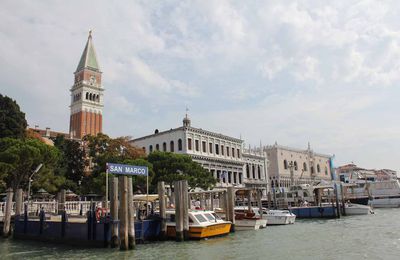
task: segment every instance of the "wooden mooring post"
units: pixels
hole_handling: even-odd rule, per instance
[[[257,194],[257,203],[259,210],[260,217],[262,220],[263,216],[263,208],[261,199],[262,197],[262,190],[258,190],[258,189],[256,190]]]
[[[340,218],[341,213],[340,211],[340,207],[338,194],[337,185],[338,184],[334,183],[334,194],[335,198],[336,210],[336,214],[337,216],[335,217]]]
[[[210,210],[212,210],[213,212],[214,208],[214,194],[213,193],[209,193],[210,199]]]
[[[251,201],[252,196],[251,194],[251,190],[247,190],[247,194],[245,195],[247,195],[248,209],[247,208],[248,212],[251,212],[251,206],[252,208]]]
[[[22,215],[23,211],[23,190],[20,188],[19,187],[16,191],[15,198],[15,215],[18,216]]]
[[[118,219],[119,221],[118,214],[118,186],[118,177],[113,177],[112,179],[111,200],[110,210],[112,222],[111,237],[111,247],[114,248],[118,247],[120,242],[119,243],[118,224]]]
[[[227,197],[226,218],[227,220],[232,222],[231,228],[230,232],[235,232],[235,216],[234,212],[235,202],[235,191],[234,187],[228,187],[227,190]]]
[[[119,181],[120,201],[119,219],[120,219],[119,231],[120,243],[120,250],[127,250],[129,249],[128,228],[128,221],[129,223],[128,214],[128,177],[126,176],[120,176],[118,177]]]
[[[182,196],[182,182],[180,181],[175,181],[174,184],[175,205],[175,219],[176,223],[175,227],[176,231],[176,242],[180,242],[184,240],[183,229],[183,207],[187,205],[183,205]]]
[[[129,177],[128,180],[128,213],[129,225],[128,230],[128,239],[129,249],[134,249],[135,247],[135,234],[134,219],[134,215],[135,209],[134,211],[133,194],[133,188],[132,177]],[[144,232],[143,229],[142,232]]]
[[[188,240],[189,240],[189,219],[188,215],[189,207],[189,199],[188,188],[188,184],[187,180],[182,180],[181,183],[182,202],[182,206],[183,230],[183,236],[185,241]]]
[[[159,198],[159,206],[161,221],[161,227],[160,236],[160,240],[165,240],[166,238],[167,227],[166,222],[166,202],[165,197],[166,199],[165,192],[165,186],[164,182],[158,182],[157,187],[158,194]]]
[[[58,210],[57,208],[58,212],[59,213],[57,214],[62,215],[65,209],[66,196],[66,192],[65,189],[61,189],[61,191],[59,193]]]
[[[14,194],[12,188],[8,188],[10,189],[7,189],[7,195],[6,202],[5,215],[3,219],[4,221],[3,231],[3,235],[5,238],[10,236],[11,232],[11,218],[12,208],[13,196]]]
[[[342,210],[342,215],[345,216],[346,216],[345,200],[345,195],[343,187],[344,187],[342,183],[340,185],[341,194],[341,198],[342,202],[341,200],[342,204],[341,202]]]

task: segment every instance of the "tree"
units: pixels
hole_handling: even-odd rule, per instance
[[[27,188],[29,179],[29,177],[38,165],[42,163],[43,167],[34,177],[36,180],[33,185],[34,188],[44,188],[50,192],[55,192],[64,181],[64,177],[60,176],[54,175],[54,171],[58,166],[60,155],[59,151],[54,147],[47,145],[36,139],[24,139],[0,138],[0,178],[2,181],[3,189],[10,187],[14,189],[21,188]]]
[[[25,117],[25,113],[21,112],[19,106],[15,101],[8,97],[0,94],[0,138],[8,137],[17,138],[21,138],[25,137],[25,131],[27,127],[27,123]]]
[[[153,169],[155,173],[155,177],[153,179],[153,185],[156,185],[158,181],[163,181],[167,183],[172,186],[173,181],[180,180],[188,180],[188,184],[190,189],[201,188],[205,190],[213,188],[216,183],[216,179],[205,169],[198,163],[193,161],[191,157],[187,155],[176,154],[167,152],[161,152],[157,151],[149,154],[148,161],[153,165]]]
[[[64,188],[73,190],[76,193],[80,194],[80,185],[85,175],[85,168],[87,165],[86,155],[85,151],[81,145],[78,141],[74,140],[65,139],[63,135],[58,135],[54,141],[54,145],[60,150],[61,154],[60,167],[59,166],[60,175],[64,176],[66,180],[64,184]]]
[[[133,160],[146,157],[143,150],[133,146],[128,141],[128,137],[111,138],[104,134],[100,133],[95,136],[86,135],[83,139],[84,143],[87,148],[90,159],[89,166],[90,164],[91,172],[83,179],[83,188],[86,193],[96,193],[105,194],[105,181],[106,163],[122,163],[127,160]]]

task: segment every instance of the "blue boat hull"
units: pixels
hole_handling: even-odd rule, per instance
[[[311,206],[309,207],[298,207],[290,208],[291,212],[295,214],[297,218],[336,218],[336,208],[331,206]]]

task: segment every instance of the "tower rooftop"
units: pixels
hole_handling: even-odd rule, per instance
[[[96,54],[92,40],[92,31],[89,31],[89,34],[87,42],[79,63],[77,67],[76,72],[80,71],[86,68],[89,69],[96,71],[100,71],[99,63],[98,63]]]

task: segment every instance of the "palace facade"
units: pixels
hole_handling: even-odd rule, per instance
[[[141,148],[148,154],[154,151],[162,151],[190,155],[192,159],[200,164],[212,174],[217,180],[217,187],[222,187],[233,186],[238,187],[259,186],[267,189],[268,180],[267,176],[266,167],[265,156],[252,153],[243,149],[243,140],[225,135],[198,128],[192,127],[190,119],[186,115],[183,121],[183,125],[180,127],[160,132],[157,129],[153,134],[131,140],[131,144]]]
[[[331,180],[331,176],[330,161],[331,155],[328,155],[314,152],[309,145],[307,149],[304,150],[290,147],[281,146],[276,143],[274,145],[266,146],[264,148],[264,152],[266,152],[268,161],[268,170],[269,180],[271,184],[271,187],[290,187],[293,181],[293,185],[302,184],[310,184],[316,181],[327,180],[325,181]]]

